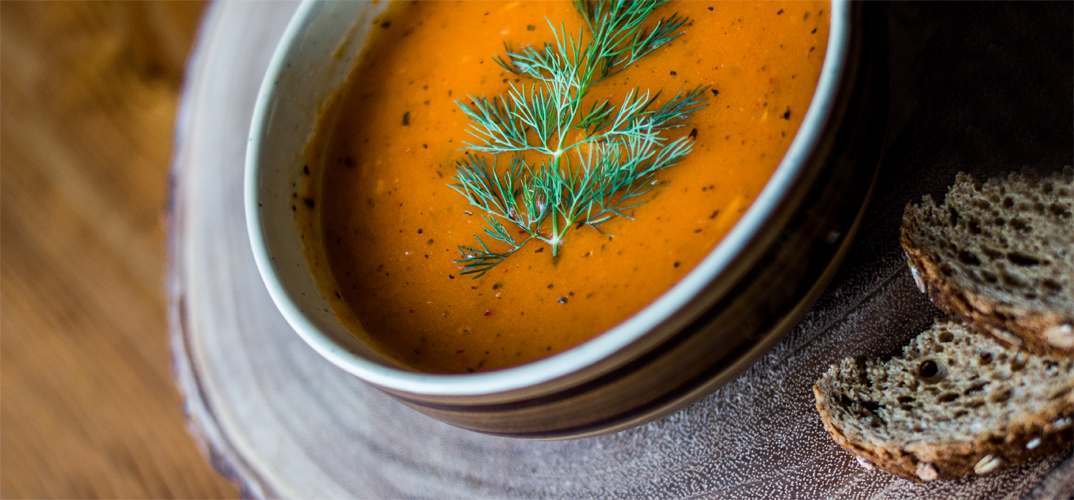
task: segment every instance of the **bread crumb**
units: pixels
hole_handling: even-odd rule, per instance
[[[858,465],[863,469],[871,471],[876,468],[867,460],[859,456],[855,456],[855,459]]]

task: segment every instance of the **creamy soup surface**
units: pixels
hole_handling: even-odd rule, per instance
[[[462,373],[510,367],[554,354],[589,340],[632,316],[674,285],[722,239],[759,194],[787,150],[810,103],[825,54],[829,14],[826,2],[709,2],[673,1],[653,16],[678,12],[692,20],[680,38],[592,88],[590,96],[619,98],[631,87],[659,91],[666,97],[699,85],[708,85],[707,105],[672,135],[696,134],[694,150],[684,161],[660,174],[661,183],[632,214],[634,219],[615,219],[602,226],[602,233],[587,227],[570,232],[556,261],[543,243],[532,242],[481,278],[460,275],[458,245],[470,245],[483,226],[481,214],[449,187],[466,142],[468,121],[455,102],[470,95],[493,96],[504,93],[515,76],[494,64],[506,41],[515,47],[552,41],[546,18],[576,33],[583,21],[570,1],[430,1],[393,3],[377,23],[361,62],[325,122],[309,164],[320,170],[321,185],[297,207],[316,218],[312,261],[323,268],[325,287],[338,313],[387,354],[415,370],[440,373]]]

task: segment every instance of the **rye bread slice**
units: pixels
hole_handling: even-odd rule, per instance
[[[939,308],[962,319],[978,330],[989,333],[1003,343],[1038,354],[1057,353],[1074,357],[1074,170],[1068,168],[1062,172],[1043,179],[1017,174],[980,183],[967,174],[959,174],[940,206],[927,196],[917,205],[910,205],[905,209],[900,240],[916,283]]]
[[[1074,440],[1074,360],[1060,356],[1040,356],[1013,349],[953,322],[938,322],[906,345],[901,356],[885,361],[848,358],[831,367],[813,387],[817,409],[825,428],[840,446],[887,472],[915,480],[951,479],[971,474],[983,475],[1052,451]]]

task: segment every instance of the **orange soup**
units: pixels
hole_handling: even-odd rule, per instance
[[[452,188],[468,143],[479,142],[468,132],[473,121],[458,104],[475,96],[505,96],[511,85],[534,85],[533,79],[510,72],[495,61],[506,50],[554,41],[549,23],[569,34],[586,33],[583,17],[571,1],[430,1],[394,3],[378,21],[359,65],[322,126],[311,164],[319,169],[319,187],[297,207],[315,218],[314,261],[326,263],[325,287],[340,315],[398,362],[424,372],[459,373],[500,369],[549,356],[591,339],[638,312],[681,279],[727,234],[765,185],[788,148],[811,101],[825,53],[828,34],[828,5],[823,2],[708,2],[673,1],[650,15],[646,25],[676,13],[690,19],[677,30],[682,35],[606,78],[594,80],[582,106],[586,111],[606,97],[617,107],[632,88],[660,93],[653,107],[689,89],[703,89],[703,107],[682,120],[681,127],[668,130],[667,142],[685,136],[693,150],[672,166],[657,172],[639,201],[595,228],[578,222],[558,243],[554,259],[549,243],[532,239],[482,275],[464,274],[459,245],[475,246],[477,234],[494,250],[505,247],[484,233],[486,213]],[[526,234],[508,224],[508,230],[520,239]],[[496,169],[507,171],[507,161],[499,160]],[[585,137],[586,131],[577,128],[571,135]]]

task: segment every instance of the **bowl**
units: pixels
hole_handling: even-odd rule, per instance
[[[374,18],[387,7],[387,2],[304,2],[288,26],[270,64],[256,102],[246,154],[245,207],[252,254],[272,300],[296,333],[325,359],[423,413],[457,426],[486,433],[529,438],[570,438],[618,430],[656,418],[702,396],[741,372],[790,328],[823,289],[851,239],[874,181],[885,109],[876,97],[883,85],[881,58],[863,56],[882,26],[863,4],[839,0],[831,2],[829,45],[814,98],[789,149],[767,185],[730,233],[685,277],[646,308],[612,329],[568,351],[516,367],[485,373],[450,375],[420,373],[400,366],[365,343],[337,318],[317,283],[304,251],[303,235],[291,212],[293,187],[302,174],[304,153],[324,108],[354,67]]]

